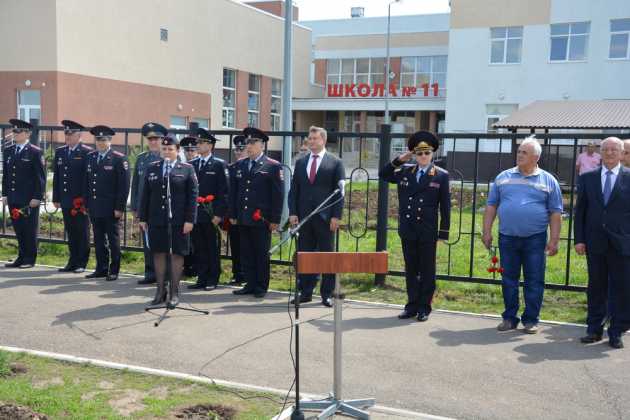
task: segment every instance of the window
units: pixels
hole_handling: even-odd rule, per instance
[[[236,70],[223,68],[223,101],[222,122],[223,128],[235,128],[236,89]]]
[[[518,105],[514,104],[487,104],[486,107],[486,116],[487,133],[495,133],[501,132],[492,126],[502,119],[510,115],[518,109]]]
[[[184,130],[188,129],[187,119],[186,117],[176,116],[171,116],[170,119],[170,128],[177,130]],[[174,136],[179,140],[185,136],[182,134],[178,134]]]
[[[424,96],[424,84],[432,85],[437,83],[438,87],[438,96],[445,97],[446,91],[447,56],[422,56],[418,57],[403,57],[401,61],[401,86],[414,86],[418,88],[417,96]],[[428,96],[434,96],[430,92]]]
[[[578,23],[556,24],[551,24],[551,42],[550,61],[584,61],[587,57],[587,50],[590,28],[590,22],[576,22]]]
[[[248,100],[248,125],[252,127],[259,127],[260,89],[260,76],[252,74],[249,75]]]
[[[381,84],[385,84],[385,59],[381,58],[364,58],[360,59],[331,59],[327,61],[327,76],[326,80],[327,84],[353,84],[351,83]]]
[[[168,29],[164,28],[161,28],[160,31],[160,40],[164,42],[168,42]]]
[[[503,27],[491,28],[491,45],[490,62],[493,64],[516,64],[521,62],[523,34],[523,27],[519,26],[520,27]]]
[[[207,130],[209,129],[209,120],[204,118],[193,118],[192,121],[193,122],[198,124],[198,127],[203,128]]]
[[[282,84],[281,80],[277,79],[272,79],[271,104],[271,131],[280,131],[281,127],[282,89]]]
[[[18,118],[28,122],[31,119],[41,119],[41,94],[39,90],[18,90],[18,108],[17,112]]]
[[[630,58],[628,44],[629,46],[630,28],[630,19],[617,19],[615,20],[611,20],[610,26],[611,36],[610,41],[609,58],[614,59],[626,59]]]

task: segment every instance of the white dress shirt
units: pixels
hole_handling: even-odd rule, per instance
[[[621,166],[620,162],[618,165],[610,170],[613,173],[610,175],[611,189],[611,193],[614,188],[616,180],[620,170]],[[603,193],[606,180],[607,177],[606,174],[608,170],[609,169],[604,166],[602,166],[601,173],[601,181],[602,193]]]
[[[316,163],[315,174],[318,170],[320,166],[326,151],[325,147],[322,151],[316,154],[318,157]],[[307,179],[310,175],[310,170],[313,160],[313,155],[315,155],[311,152],[309,156],[309,160],[308,160],[306,168],[306,171]]]

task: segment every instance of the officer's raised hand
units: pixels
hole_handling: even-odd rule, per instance
[[[183,234],[187,234],[191,232],[193,229],[193,224],[189,222],[185,222],[183,226]]]
[[[32,199],[31,201],[30,199],[29,205],[31,208],[35,208],[39,207],[40,203],[40,200],[36,199]]]
[[[414,156],[414,152],[410,151],[408,151],[398,156],[397,159],[402,162],[407,162]]]

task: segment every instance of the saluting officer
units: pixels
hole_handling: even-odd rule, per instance
[[[167,134],[167,129],[158,123],[148,122],[141,129],[142,136],[146,138],[148,147],[148,151],[141,153],[137,156],[136,163],[133,172],[131,188],[131,200],[130,205],[135,217],[137,218],[138,206],[144,184],[144,175],[148,166],[152,163],[160,160],[160,151],[161,141]],[[156,283],[155,273],[153,265],[152,256],[146,242],[146,235],[143,233],[142,238],[144,254],[145,269],[144,278],[138,281],[140,285]]]
[[[267,135],[256,128],[248,127],[242,131],[247,141],[246,152],[248,157],[236,163],[234,176],[230,190],[230,221],[233,225],[238,223],[240,232],[242,262],[247,286],[232,293],[239,295],[253,294],[257,298],[263,298],[268,290],[270,273],[270,257],[268,253],[271,242],[271,233],[276,230],[280,221],[283,206],[284,190],[283,171],[280,163],[264,155],[264,145],[269,139]]]
[[[183,138],[179,143],[181,148],[183,148],[185,158],[187,163],[193,164],[198,158],[198,153],[197,138],[195,137],[189,136]],[[194,250],[195,245],[193,241],[192,245],[191,252],[184,257],[184,277],[197,277],[196,264],[196,260]]]
[[[165,285],[168,256],[170,258],[170,296],[169,307],[176,307],[179,302],[179,284],[182,275],[184,255],[190,252],[190,240],[189,235],[196,223],[198,186],[194,168],[190,164],[177,161],[179,146],[175,139],[167,136],[161,142],[162,159],[149,165],[144,178],[144,185],[138,211],[141,228],[148,233],[149,243],[154,262],[157,282],[156,294],[149,307],[162,305],[168,299]],[[170,204],[168,199],[170,194]]]
[[[433,154],[439,148],[439,140],[432,132],[420,131],[412,135],[407,142],[409,151],[399,156],[380,170],[379,176],[388,182],[397,184],[399,203],[399,226],[398,231],[401,238],[405,267],[408,301],[403,311],[397,317],[401,319],[407,319],[416,316],[418,321],[427,321],[432,308],[431,304],[435,289],[436,259],[436,250],[437,240],[448,240],[450,221],[450,193],[448,172],[432,163]]]
[[[87,200],[87,207],[93,229],[96,254],[96,268],[94,272],[86,276],[86,278],[104,278],[108,281],[117,280],[120,267],[120,249],[119,226],[125,210],[130,186],[128,161],[125,155],[111,149],[111,141],[115,133],[111,128],[103,125],[97,125],[90,130],[96,141],[96,150],[88,155],[87,174],[84,190],[84,194]]]
[[[65,139],[66,145],[56,149],[53,164],[53,205],[57,208],[61,208],[64,222],[64,227],[68,237],[69,259],[65,266],[57,271],[83,273],[88,262],[90,253],[89,230],[89,220],[85,210],[84,186],[87,170],[87,156],[94,150],[81,142],[81,132],[86,130],[84,126],[71,120],[63,120]]]
[[[221,274],[220,255],[221,237],[219,225],[227,212],[228,179],[226,163],[213,154],[217,139],[203,128],[197,128],[197,140],[199,156],[192,163],[197,176],[199,187],[199,197],[205,198],[211,195],[215,198],[210,203],[198,205],[197,221],[192,233],[197,276],[198,276],[196,284],[187,286],[191,289],[200,289],[211,290],[216,289]]]
[[[240,237],[239,224],[232,225],[227,218],[224,224],[224,226],[228,233],[232,263],[232,277],[230,284],[235,285],[239,285],[245,281],[241,262]],[[231,184],[235,176],[235,170],[236,166],[241,159],[246,158],[245,146],[246,138],[242,135],[235,135],[232,140],[234,161],[228,165],[229,183]]]
[[[4,204],[9,206],[12,222],[18,243],[18,257],[11,263],[5,264],[5,267],[31,268],[35,265],[37,254],[37,240],[40,204],[45,192],[46,178],[42,153],[40,148],[29,143],[29,137],[33,127],[29,122],[12,118],[9,122],[12,127],[14,144],[3,151],[2,193]]]

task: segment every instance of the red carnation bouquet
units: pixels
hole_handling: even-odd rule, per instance
[[[213,204],[212,204],[215,199],[214,195],[211,194],[204,197],[199,196],[196,200],[200,207],[201,207],[209,214],[211,218],[214,216],[213,208]]]
[[[486,269],[490,273],[497,273],[501,274],[505,271],[503,267],[501,267],[499,259],[496,254],[496,246],[495,248],[494,246],[490,252],[490,257],[491,265]]]
[[[266,224],[268,224],[267,220],[263,217],[262,212],[260,209],[256,209],[252,215],[252,219],[255,221],[261,221],[265,223]]]
[[[11,219],[15,221],[16,220],[20,219],[22,217],[27,217],[30,213],[30,207],[26,206],[22,208],[11,208],[10,213]]]
[[[73,199],[73,207],[70,211],[71,216],[75,217],[80,214],[86,215],[87,214],[87,210],[85,206],[83,198],[79,197]]]

